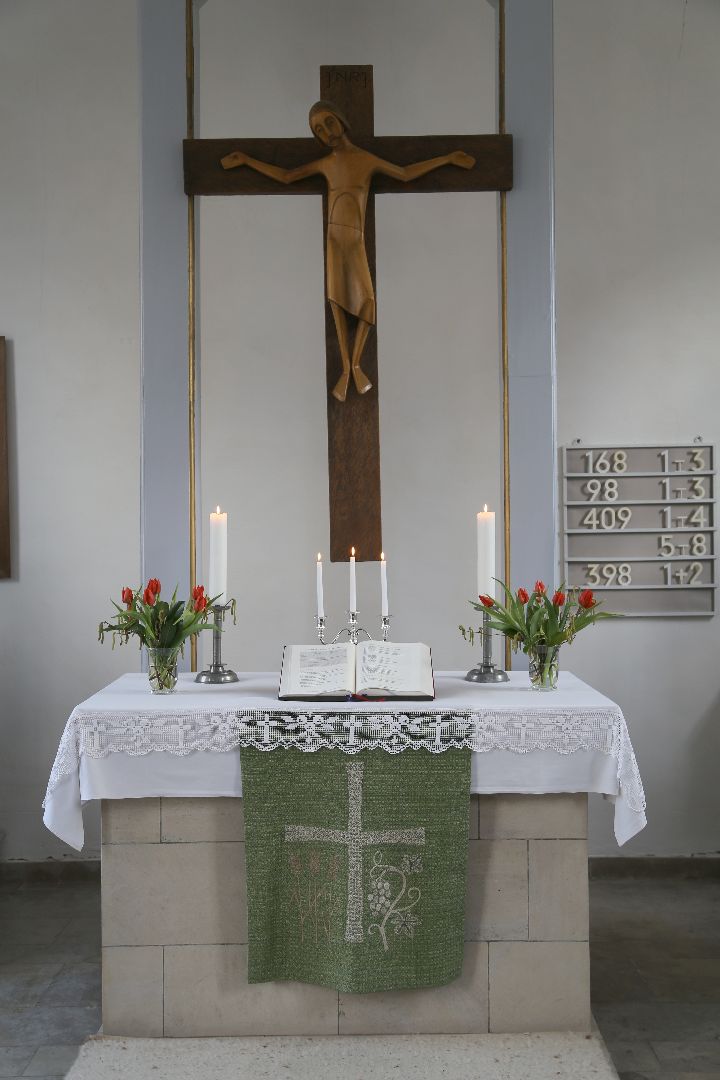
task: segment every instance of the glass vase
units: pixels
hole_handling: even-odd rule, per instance
[[[177,670],[179,649],[174,648],[148,648],[148,675],[151,692],[158,694],[168,694],[174,692],[177,682],[178,674]]]
[[[559,669],[559,656],[560,646],[537,646],[528,652],[529,662],[529,673],[530,681],[532,689],[545,691],[557,689]]]

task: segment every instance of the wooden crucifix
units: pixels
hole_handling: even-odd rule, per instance
[[[184,148],[185,192],[192,195],[267,194],[271,193],[323,194],[326,297],[326,351],[331,561],[346,561],[353,546],[359,560],[378,560],[382,549],[377,338],[370,330],[375,322],[375,247],[374,192],[510,190],[512,183],[512,138],[506,135],[375,137],[372,66],[321,66],[321,100],[311,109],[310,122],[315,138],[186,140]],[[330,151],[318,160],[319,142]]]

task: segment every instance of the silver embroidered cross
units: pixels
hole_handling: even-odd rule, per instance
[[[348,872],[345,940],[354,943],[363,942],[362,916],[363,912],[362,851],[365,847],[386,844],[404,844],[421,846],[425,844],[425,831],[424,827],[391,830],[363,831],[362,826],[363,772],[365,765],[359,761],[345,765],[348,776],[348,825],[346,830],[300,825],[285,825],[285,842],[327,842],[344,845],[348,850]]]

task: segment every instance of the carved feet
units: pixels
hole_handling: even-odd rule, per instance
[[[352,368],[352,373],[356,389],[359,394],[364,394],[372,388],[372,384],[366,375],[362,370],[359,365],[354,365]]]
[[[338,400],[342,402],[346,401],[347,392],[349,384],[349,372],[343,372],[332,391],[333,396]]]
[[[359,394],[363,394],[367,392],[372,388],[372,384],[359,365],[354,365],[351,370],[356,389]],[[343,403],[346,399],[349,386],[350,372],[343,372],[332,391],[333,396]]]

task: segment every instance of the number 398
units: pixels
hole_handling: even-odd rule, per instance
[[[609,563],[605,564],[587,564],[586,583],[591,586],[599,586],[616,584],[621,587],[629,587],[632,583],[631,568],[630,564],[624,563],[618,564]]]

